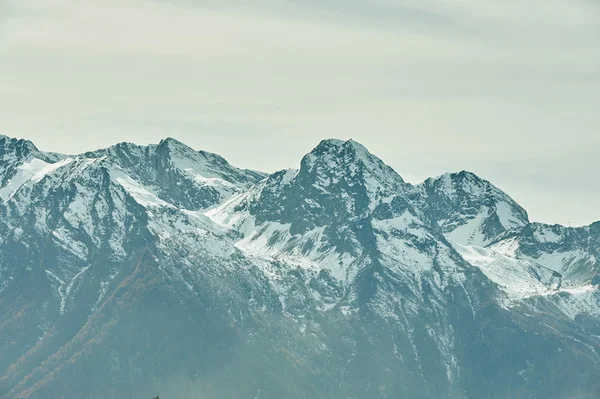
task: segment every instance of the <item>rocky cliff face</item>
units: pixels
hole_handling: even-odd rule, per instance
[[[145,148],[128,143],[74,157],[41,152],[28,142],[2,137],[0,147],[0,398],[53,398],[88,397],[145,398],[159,391],[163,397],[215,398],[352,397],[536,398],[593,397],[599,396],[600,336],[597,266],[599,232],[595,225],[577,230],[529,223],[526,212],[498,188],[470,173],[449,174],[414,187],[357,142],[326,139],[302,159],[300,168],[268,175],[234,168],[219,156],[195,151],[171,138]]]

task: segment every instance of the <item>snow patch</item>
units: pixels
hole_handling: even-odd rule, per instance
[[[151,192],[145,187],[133,179],[122,170],[112,170],[111,173],[114,180],[124,188],[126,192],[132,196],[137,203],[147,208],[158,207],[172,207],[172,205],[162,200],[155,194]]]
[[[510,230],[524,225],[524,223],[514,212],[514,208],[504,201],[499,201],[501,202],[496,203],[496,213],[501,224],[506,230]]]
[[[7,201],[14,196],[17,191],[35,176],[51,165],[51,164],[36,158],[34,158],[24,162],[18,166],[15,174],[6,185],[0,189],[0,198],[5,201]]]
[[[489,209],[486,209],[473,218],[468,221],[464,224],[458,227],[446,235],[447,238],[452,241],[464,245],[473,245],[484,246],[488,242],[482,230],[483,224],[489,215]]]
[[[551,293],[556,292],[551,271],[542,271],[538,266],[527,261],[515,259],[498,252],[491,248],[486,248],[475,246],[465,246],[458,243],[452,243],[457,252],[468,262],[474,266],[478,267],[488,278],[499,286],[502,290],[508,294],[511,299],[522,299],[531,296]]]

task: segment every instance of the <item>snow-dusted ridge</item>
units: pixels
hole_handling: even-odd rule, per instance
[[[0,188],[0,200],[25,204],[39,185],[45,193],[53,187],[75,184],[78,194],[64,210],[64,216],[71,226],[82,224],[90,235],[94,235],[94,221],[86,215],[93,202],[99,216],[106,215],[106,206],[92,200],[96,192],[77,182],[106,171],[109,178],[123,193],[152,214],[161,213],[161,208],[180,213],[187,220],[186,212],[203,212],[212,222],[207,231],[224,229],[240,235],[234,246],[249,256],[282,261],[311,270],[328,270],[336,279],[348,283],[358,271],[356,266],[365,254],[364,245],[344,222],[372,218],[369,223],[375,234],[374,244],[393,269],[409,271],[429,270],[433,258],[419,247],[422,240],[435,240],[435,227],[427,227],[430,220],[436,223],[464,260],[481,270],[513,300],[592,287],[598,253],[585,248],[554,248],[564,241],[567,233],[563,230],[529,223],[526,211],[497,187],[469,172],[452,173],[429,179],[415,187],[405,183],[399,175],[360,144],[353,141],[325,140],[303,158],[300,169],[281,171],[267,177],[263,174],[234,168],[218,155],[195,151],[174,139],[166,139],[155,145],[145,146],[123,143],[105,149],[74,156],[60,156],[42,153],[30,142],[2,137],[4,174]],[[59,244],[80,260],[88,259],[89,250],[66,228],[57,227],[51,232]],[[523,250],[523,240],[517,237],[530,226],[536,226],[527,238],[553,249],[540,251]],[[177,236],[177,224],[165,228],[163,222],[153,224],[159,237]],[[115,235],[110,241],[115,254],[126,254]],[[125,214],[124,210],[114,210],[112,215]],[[93,172],[84,172],[94,166]]]

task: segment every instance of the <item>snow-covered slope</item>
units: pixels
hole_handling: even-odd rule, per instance
[[[0,135],[0,199],[6,201],[23,185],[31,181],[35,182],[41,180],[45,174],[51,172],[53,168],[60,167],[63,163],[69,161],[58,162],[62,156],[55,154],[48,154],[40,152],[33,143],[23,140],[19,140]]]
[[[562,281],[562,276],[540,265],[530,261],[518,259],[504,254],[492,248],[487,248],[476,246],[464,246],[455,242],[454,246],[464,259],[471,264],[480,268],[493,282],[497,284],[508,294],[508,298],[512,300],[517,300],[537,295],[545,295],[556,292],[560,289]]]
[[[531,260],[559,273],[567,280],[575,284],[584,283],[598,283],[600,248],[600,223],[595,223],[589,226],[574,228],[569,228],[557,225],[552,226],[536,223],[532,223],[523,228],[504,236],[494,245],[503,248],[508,253],[521,258]]]

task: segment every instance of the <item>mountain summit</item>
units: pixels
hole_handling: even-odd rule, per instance
[[[109,162],[122,170],[135,180],[150,188],[160,198],[179,207],[191,210],[197,210],[209,208],[218,204],[243,189],[247,189],[266,176],[262,173],[239,169],[232,166],[224,159],[218,155],[203,151],[197,151],[172,138],[168,138],[161,141],[158,145],[140,146],[129,143],[121,143],[109,148],[83,154],[85,158],[106,157]]]
[[[480,178],[474,174],[466,171],[458,173],[449,173],[436,178],[430,178],[423,183],[415,187],[419,205],[434,220],[438,220],[442,229],[452,240],[465,245],[487,245],[501,234],[509,230],[521,228],[529,223],[527,212],[509,196],[486,180]]]
[[[172,138],[146,146],[124,143],[84,154],[68,155],[45,153],[27,141],[0,136],[0,398],[69,398],[82,397],[147,398],[155,395],[192,398],[260,397],[265,398],[347,397],[410,398],[594,398],[600,396],[600,307],[599,280],[600,230],[597,223],[580,229],[531,223],[525,210],[493,184],[469,172],[451,173],[412,186],[358,142],[326,139],[300,160],[300,168],[268,174],[236,168],[218,155],[193,149]]]
[[[294,231],[305,231],[315,227],[364,218],[371,214],[377,206],[403,193],[407,185],[395,171],[369,152],[361,145],[353,141],[330,140],[323,140],[317,147],[302,159],[300,169],[283,171],[274,174],[254,188],[250,194],[241,197],[252,215],[256,216],[259,222],[267,220],[291,224]]]

